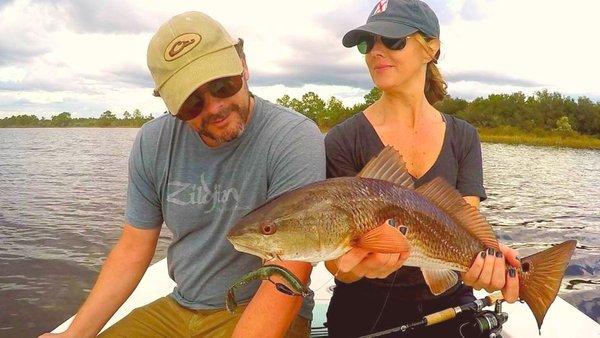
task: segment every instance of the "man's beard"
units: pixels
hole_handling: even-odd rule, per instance
[[[198,131],[201,135],[214,140],[218,145],[232,141],[243,134],[249,113],[249,107],[245,107],[243,108],[236,104],[232,104],[231,106],[223,109],[216,114],[202,120],[200,127]],[[217,134],[208,130],[208,125],[213,121],[220,120],[228,116],[230,114],[236,114],[239,118],[233,127],[228,126],[227,129]]]

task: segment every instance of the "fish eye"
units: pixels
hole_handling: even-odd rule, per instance
[[[276,229],[275,224],[268,222],[264,222],[266,223],[262,223],[260,227],[261,233],[265,235],[271,235],[275,233],[276,231]]]
[[[400,232],[404,235],[406,235],[408,231],[408,227],[404,225],[400,225],[398,228]]]
[[[528,272],[530,269],[530,263],[528,262],[524,262],[522,265],[522,271],[524,272]]]

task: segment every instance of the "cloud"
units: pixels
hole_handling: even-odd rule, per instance
[[[448,0],[427,0],[426,2],[434,12],[438,18],[440,25],[448,24],[452,22],[456,17],[456,12]]]
[[[153,88],[154,84],[148,70],[142,68],[136,65],[125,65],[97,74],[89,74],[82,78],[78,78],[75,74],[58,75],[51,77],[33,72],[28,73],[25,77],[18,79],[4,79],[0,78],[0,91],[11,92],[21,92],[25,91],[30,92],[37,91],[50,92],[72,92],[90,94],[102,92],[104,88],[116,88],[123,89],[124,87],[133,88]]]
[[[121,84],[135,87],[150,88],[154,88],[154,83],[149,70],[138,65],[123,65],[117,68],[109,70],[107,73],[94,77],[95,79],[114,84]]]
[[[445,79],[450,82],[470,81],[493,85],[506,85],[522,87],[540,87],[545,85],[535,81],[513,77],[496,73],[484,71],[476,72],[478,71],[467,71],[465,72],[458,72],[450,73],[445,76]]]
[[[13,2],[13,0],[0,0],[0,10],[1,10],[6,6]]]
[[[317,14],[313,22],[338,39],[338,45],[341,45],[341,40],[344,34],[348,31],[366,23],[368,16],[376,2],[370,1],[349,1],[348,3],[332,10]]]
[[[148,113],[164,112],[164,103],[150,95],[153,83],[146,65],[146,48],[152,33],[171,16],[190,10],[204,11],[222,23],[231,34],[245,38],[252,87],[270,98],[312,90],[324,98],[334,94],[348,102],[361,101],[363,96],[373,85],[361,55],[340,45],[345,32],[364,23],[377,0],[331,0],[310,4],[289,0],[262,0],[258,2],[237,2],[233,11],[230,2],[174,0],[167,2],[161,1],[109,0],[98,2],[87,0],[0,0],[0,88],[1,112],[38,112],[45,114],[67,110],[83,115],[94,116],[107,109],[117,112],[139,108]],[[585,61],[600,58],[600,50],[584,35],[571,33],[595,30],[594,16],[600,9],[600,3],[581,0],[572,0],[583,10],[573,17],[564,17],[565,3],[538,0],[427,0],[442,24],[442,55],[440,66],[449,83],[451,95],[467,98],[517,91],[528,93],[544,88],[574,96],[585,95],[591,98],[600,96],[597,64]],[[563,26],[573,27],[570,32],[564,31]],[[522,27],[528,27],[528,33],[523,35]]]
[[[0,111],[10,111],[15,109],[15,107],[25,107],[33,102],[23,98],[11,98],[3,97],[0,101]]]
[[[280,84],[291,87],[300,87],[307,84],[347,86],[365,89],[373,85],[361,55],[357,53],[355,49],[348,49],[342,46],[339,38],[330,32],[314,36],[291,36],[285,38],[286,46],[289,50],[284,57],[277,61],[277,71],[273,71],[273,67],[266,64],[254,71],[253,84],[264,86]],[[249,59],[250,65],[252,65],[252,59]]]
[[[156,23],[151,19],[155,16],[149,11],[149,7],[144,3],[140,2],[136,3],[129,1],[107,0],[98,1],[88,0],[36,0],[35,3],[41,3],[50,4],[55,8],[57,13],[63,13],[62,19],[74,32],[87,33],[134,33],[153,32],[156,28]]]
[[[487,0],[466,0],[463,5],[459,12],[460,17],[465,20],[475,21],[479,21],[485,19],[488,13],[486,6],[489,1]]]
[[[251,80],[251,84],[259,86],[267,86],[280,84],[289,87],[301,87],[307,84],[347,86],[364,89],[373,87],[373,83],[366,69],[350,65],[322,64],[324,65],[312,64],[290,63],[289,69],[286,73],[272,74],[258,72]]]
[[[23,81],[0,81],[0,91],[11,91],[15,92],[28,91],[37,91],[52,92],[69,90],[73,90],[77,89],[71,84],[66,84],[47,79],[42,81],[33,81],[29,80]]]
[[[17,44],[13,43],[14,38],[0,38],[0,65],[25,63],[32,58],[43,54],[51,50],[49,47],[43,44]],[[24,39],[20,41],[27,40]]]
[[[14,93],[0,91],[0,118],[7,116],[23,114],[34,114],[38,116],[48,118],[61,112],[66,111],[73,113],[73,117],[98,117],[104,110],[110,110],[118,115],[126,110],[131,111],[137,108],[148,114],[158,115],[166,110],[161,99],[153,97],[148,89],[133,88],[126,90],[114,86],[110,89],[105,89],[95,92],[83,93],[70,91],[60,92],[33,91]]]
[[[9,94],[0,92],[0,117],[7,116],[25,114],[34,114],[42,117],[48,111],[58,111],[67,110],[67,107],[75,104],[79,104],[82,102],[64,101],[64,96],[56,96],[52,97],[43,92],[36,92],[13,94]],[[49,117],[49,114],[45,116]]]
[[[40,5],[30,6],[27,1],[16,1],[10,3],[5,1],[0,8],[0,47],[0,65],[13,64],[26,64],[30,59],[48,52],[52,49],[50,33],[57,28],[56,22],[51,18],[57,16],[50,7],[52,6]]]
[[[535,88],[526,88],[508,85],[495,85],[469,81],[463,81],[459,82],[455,82],[449,83],[448,92],[452,97],[456,97],[468,100],[472,100],[478,97],[486,97],[491,94],[511,94],[517,92],[522,92],[527,95],[531,95],[535,92]]]

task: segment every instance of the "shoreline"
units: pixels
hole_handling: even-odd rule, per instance
[[[587,149],[594,150],[600,150],[600,138],[585,135],[575,134],[567,135],[556,132],[539,132],[542,134],[521,131],[515,128],[508,127],[501,127],[499,128],[477,128],[481,141],[487,143],[495,143],[519,145],[541,146],[557,148]]]
[[[558,148],[584,149],[595,150],[600,150],[600,138],[587,135],[583,135],[574,133],[569,135],[562,134],[555,131],[547,131],[525,132],[513,127],[507,126],[493,128],[477,128],[481,143],[495,143],[500,144],[523,145]],[[330,128],[319,128],[323,133],[327,133]]]
[[[482,143],[494,143],[518,145],[543,146],[547,147],[600,150],[600,138],[594,137],[588,135],[572,134],[563,134],[553,131],[525,132],[513,127],[504,126],[495,128],[477,128]],[[78,129],[88,128],[111,129],[124,129],[141,128],[138,126],[67,126],[63,127],[53,126],[12,126],[8,127],[0,127],[0,129]],[[323,133],[327,133],[330,128],[319,128]]]

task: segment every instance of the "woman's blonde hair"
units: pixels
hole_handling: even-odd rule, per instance
[[[414,34],[415,39],[419,42],[432,59],[427,65],[425,85],[425,94],[428,101],[432,105],[439,101],[443,100],[447,93],[447,84],[436,64],[439,56],[439,51],[435,52],[429,45],[428,42],[433,38],[427,38],[419,33]]]

